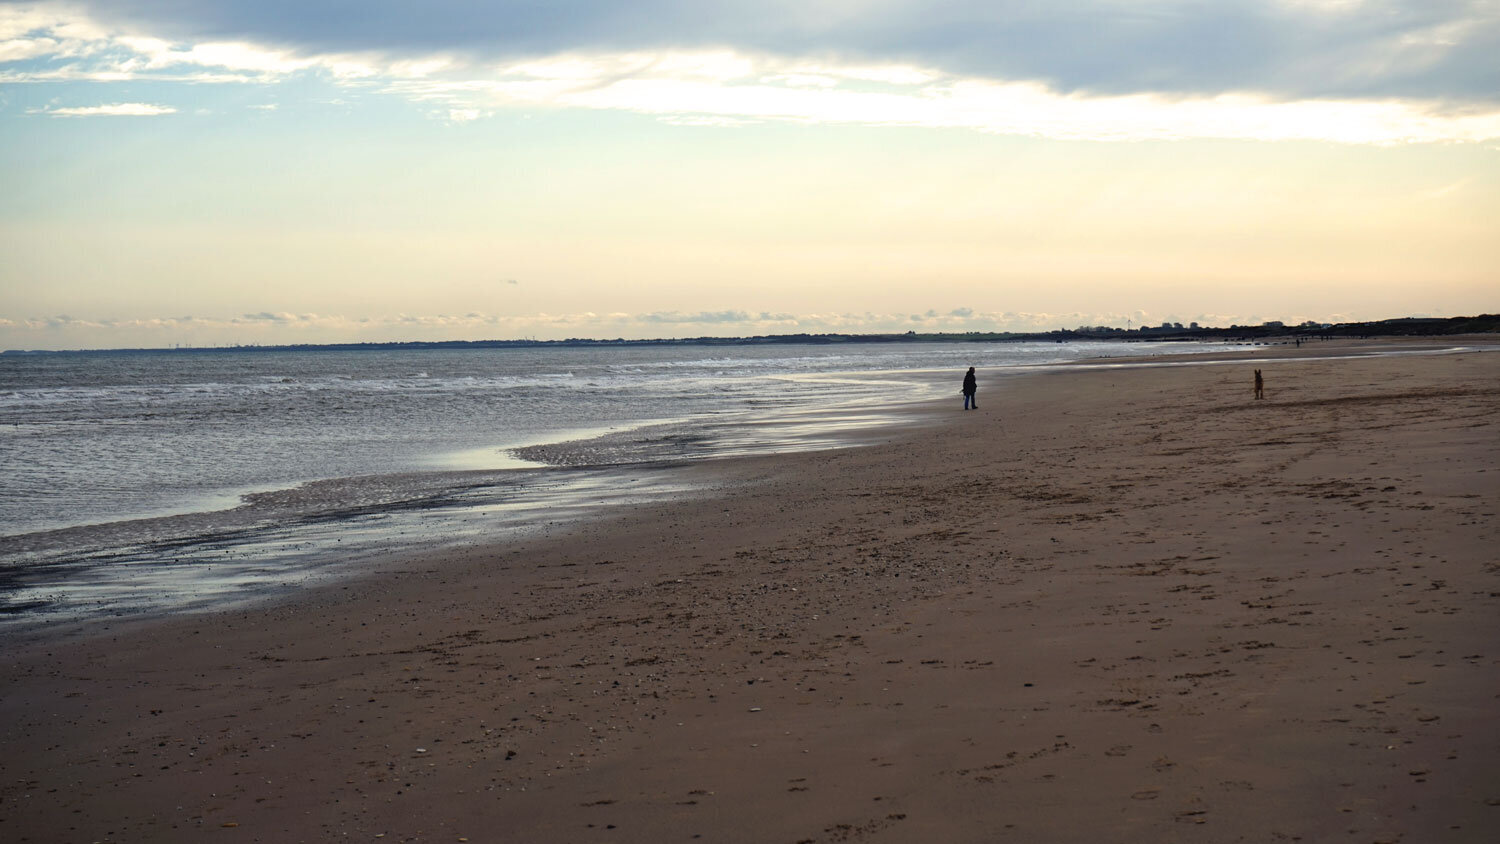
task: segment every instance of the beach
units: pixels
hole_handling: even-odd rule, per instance
[[[1500,812],[1500,556],[1500,355],[1490,351],[1330,358],[1334,343],[1248,351],[1210,364],[1062,371],[979,381],[979,410],[961,412],[955,374],[950,414],[919,413],[868,447],[716,459],[681,468],[695,494],[636,504],[496,543],[410,555],[380,569],[235,611],[116,621],[7,641],[0,673],[0,839],[8,841],[689,841],[762,842],[915,841],[1490,841]],[[1252,369],[1265,371],[1266,400],[1251,399]]]

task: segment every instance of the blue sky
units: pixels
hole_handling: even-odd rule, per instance
[[[1009,330],[1170,321],[1341,320],[1496,311],[1500,165],[1500,3],[1313,0],[1036,3],[792,2],[195,2],[188,0],[0,3],[0,347],[29,348],[514,337],[636,337],[812,331]]]

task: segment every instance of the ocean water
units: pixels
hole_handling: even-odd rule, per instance
[[[965,367],[979,367],[981,398],[994,394],[1006,374],[1077,359],[1219,350],[1214,345],[1073,343],[700,346],[322,351],[172,351],[0,356],[0,618],[28,620],[208,607],[359,564],[366,557],[407,547],[480,539],[570,517],[606,502],[678,492],[669,466],[686,459],[853,445],[899,419],[900,408],[955,394]]]

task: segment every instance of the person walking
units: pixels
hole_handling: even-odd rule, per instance
[[[964,396],[964,410],[977,409],[977,383],[974,367],[970,367],[964,377],[962,385],[962,392]]]

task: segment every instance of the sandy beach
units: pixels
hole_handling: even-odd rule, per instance
[[[248,610],[96,625],[81,632],[6,642],[0,686],[0,840],[15,842],[265,841],[764,842],[1485,842],[1500,822],[1500,354],[1489,352],[1320,359],[1332,344],[1245,352],[1268,362],[1070,371],[980,380],[979,411],[961,412],[956,372],[951,411],[864,448],[714,461],[682,470],[705,491],[686,500],[611,508],[603,517],[510,543],[434,554]],[[1265,371],[1267,399],[1251,399],[1252,368]]]

